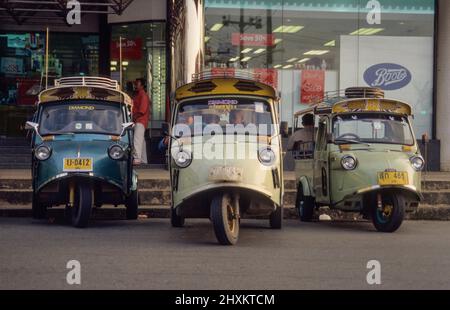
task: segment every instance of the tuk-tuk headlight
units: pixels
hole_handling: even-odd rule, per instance
[[[259,151],[258,156],[259,160],[263,165],[267,166],[271,166],[275,163],[276,157],[276,155],[272,149],[268,148],[263,148]]]
[[[173,156],[173,157],[176,164],[178,166],[181,168],[185,168],[189,166],[190,165],[192,161],[192,157],[190,152],[183,150],[178,152]]]
[[[423,169],[425,165],[424,159],[420,156],[414,156],[410,158],[410,161],[413,168],[417,171],[419,171]]]
[[[345,155],[347,156],[342,157],[341,162],[341,166],[346,170],[353,170],[355,169],[357,165],[357,161],[356,158],[350,155]]]
[[[113,145],[109,148],[108,153],[111,159],[116,160],[120,160],[124,158],[125,154],[125,150],[119,145]]]
[[[35,156],[38,160],[43,161],[47,160],[51,155],[51,151],[50,147],[43,145],[38,147],[37,147],[34,154],[35,154]]]

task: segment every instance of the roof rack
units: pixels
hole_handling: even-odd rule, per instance
[[[192,77],[192,81],[195,82],[216,78],[233,78],[251,80],[257,81],[259,82],[262,76],[258,73],[254,73],[249,71],[243,70],[237,70],[230,68],[218,68],[213,70],[208,70],[193,74]]]
[[[366,87],[351,87],[344,89],[338,90],[325,92],[324,97],[320,98],[313,102],[313,105],[326,105],[331,106],[341,101],[349,99],[354,99],[358,98],[363,99],[372,98],[377,99],[381,99],[385,97],[384,91],[380,88]]]
[[[96,77],[78,76],[76,77],[68,77],[62,78],[55,80],[55,87],[64,86],[82,86],[101,87],[110,89],[120,91],[120,87],[118,81],[107,78],[101,77]]]

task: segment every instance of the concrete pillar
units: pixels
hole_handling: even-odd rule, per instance
[[[450,1],[446,0],[439,0],[438,34],[437,35],[438,42],[437,71],[437,85],[435,85],[437,92],[437,112],[436,110],[437,139],[441,140],[441,171],[450,171]]]

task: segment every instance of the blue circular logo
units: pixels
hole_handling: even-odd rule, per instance
[[[390,63],[382,63],[370,67],[365,71],[364,75],[364,79],[367,84],[371,87],[377,87],[387,91],[392,90],[397,90],[402,88],[406,86],[411,82],[412,78],[411,72],[406,68],[398,64]]]

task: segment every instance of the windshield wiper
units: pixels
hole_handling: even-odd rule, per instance
[[[351,143],[365,145],[369,147],[371,146],[371,144],[363,142],[357,140],[347,139],[335,139],[335,142],[338,141]]]

